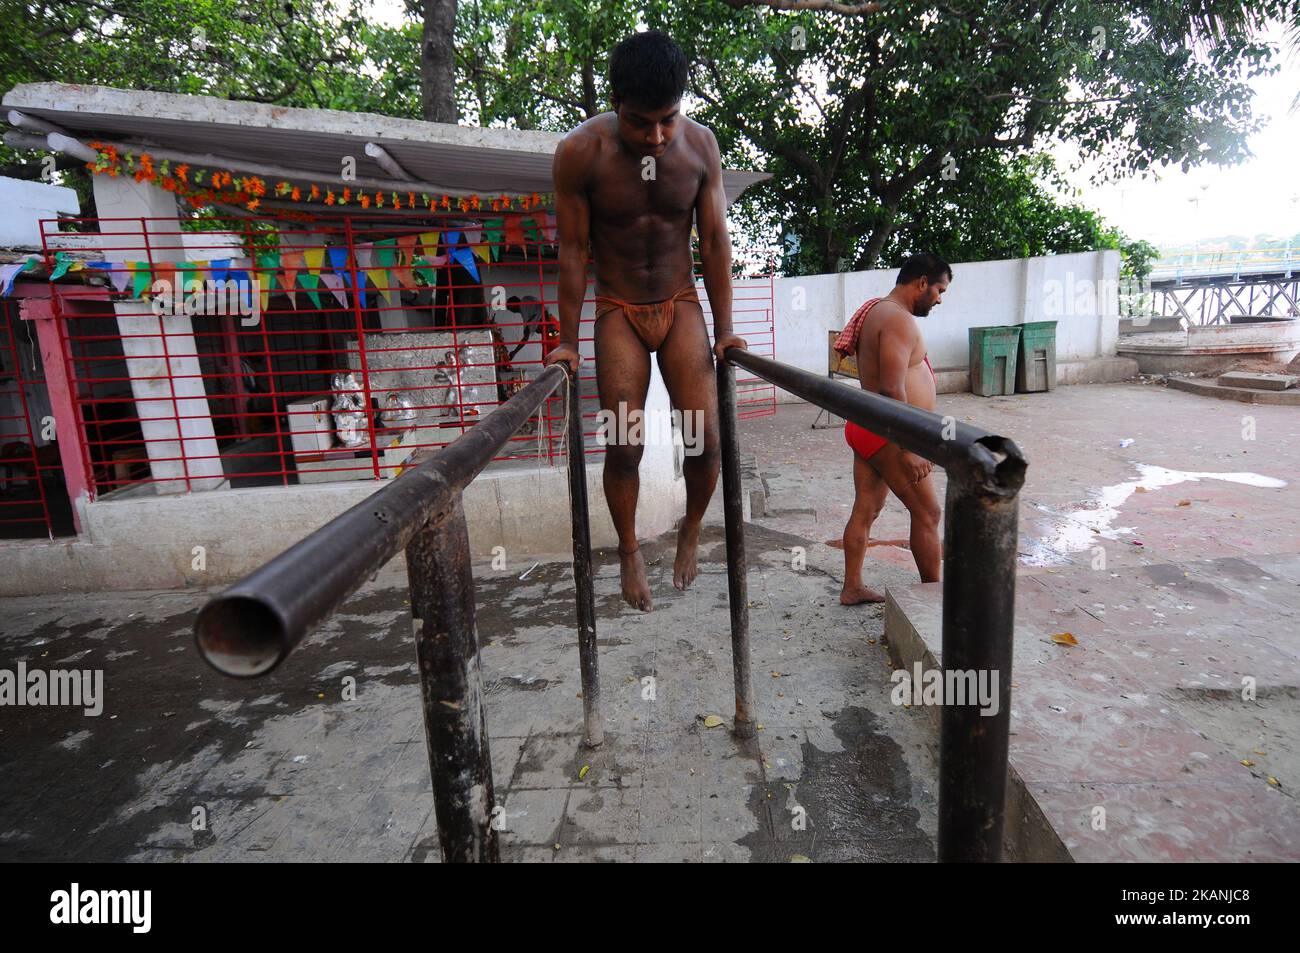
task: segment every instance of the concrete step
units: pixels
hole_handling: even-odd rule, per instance
[[[1217,379],[1217,383],[1223,386],[1248,388],[1258,390],[1283,391],[1296,385],[1298,378],[1291,375],[1235,371],[1220,375]]]
[[[1300,406],[1300,389],[1276,390],[1265,390],[1245,387],[1227,386],[1205,378],[1171,377],[1165,379],[1169,387],[1198,395],[1255,404],[1269,404],[1295,406]]]

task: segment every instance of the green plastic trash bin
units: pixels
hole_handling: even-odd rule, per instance
[[[1056,321],[1028,322],[1021,326],[1021,331],[1016,374],[1016,390],[1020,392],[1037,392],[1054,390],[1056,385]]]
[[[973,327],[968,330],[970,351],[970,377],[972,393],[982,396],[1006,395],[1014,393],[1020,330],[1018,326]]]

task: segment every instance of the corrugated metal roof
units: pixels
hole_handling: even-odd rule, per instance
[[[358,178],[389,178],[382,168],[363,151],[366,142],[378,142],[411,175],[442,188],[485,192],[552,192],[551,161],[560,134],[541,131],[469,127],[330,110],[302,109],[197,96],[53,83],[17,85],[4,96],[3,106],[56,124],[79,138],[139,142],[155,147],[227,157],[237,169],[237,160],[285,167],[337,178],[345,155],[355,158]],[[769,178],[771,174],[724,169],[724,186],[729,203],[751,184]]]

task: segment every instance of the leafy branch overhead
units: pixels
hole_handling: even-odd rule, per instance
[[[1035,254],[1114,245],[1122,238],[1057,187],[1055,169],[1040,153],[1054,140],[1069,143],[1106,178],[1148,175],[1162,167],[1236,163],[1248,155],[1247,136],[1255,128],[1249,79],[1276,68],[1277,51],[1262,36],[1267,23],[1300,23],[1297,0],[1158,2],[1154,0],[1028,0],[883,3],[827,0],[708,0],[684,5],[661,0],[406,0],[406,18],[395,27],[374,22],[366,0],[30,0],[0,6],[0,89],[31,80],[90,83],[561,132],[608,108],[606,61],[615,43],[634,29],[663,28],[681,43],[693,65],[687,110],[715,131],[728,166],[773,172],[773,179],[748,191],[732,211],[754,239],[797,246],[785,267],[808,272],[871,267],[919,247],[948,248],[954,256]],[[31,158],[0,151],[0,172],[31,175]]]
[[[706,104],[701,119],[714,126],[730,160],[763,155],[776,177],[749,201],[793,229],[801,240],[803,267],[832,271],[839,264],[865,268],[879,262],[911,220],[907,206],[934,204],[936,190],[979,192],[999,166],[978,159],[985,153],[1002,154],[1001,166],[1057,138],[1075,144],[1082,158],[1095,162],[1101,178],[1142,175],[1163,164],[1235,163],[1247,156],[1246,136],[1258,125],[1251,113],[1249,78],[1270,70],[1274,51],[1260,34],[1267,20],[1294,14],[1294,4],[1279,2],[1175,4],[1030,2],[941,4],[893,1],[869,16],[825,14],[770,15],[767,7],[795,8],[794,4],[728,0],[699,6],[676,27],[697,67],[692,88]],[[985,227],[1014,230],[1015,224],[983,219]]]

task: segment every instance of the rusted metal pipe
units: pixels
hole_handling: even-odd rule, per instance
[[[210,600],[195,622],[196,643],[203,658],[218,671],[233,677],[257,677],[274,670],[313,628],[335,611],[348,597],[403,548],[421,527],[437,527],[448,517],[461,492],[562,381],[566,370],[553,364],[516,395],[454,441]]]
[[[484,706],[469,541],[461,495],[457,495],[440,525],[426,524],[411,539],[405,550],[438,835],[444,862],[497,862],[499,857],[489,743]]]
[[[573,570],[575,579],[579,653],[584,715],[584,741],[589,748],[603,744],[603,726],[600,713],[600,694],[592,560],[589,524],[589,510],[585,448],[583,438],[580,383],[576,373],[570,377],[567,418],[568,470],[573,549]]]
[[[945,672],[975,673],[976,678],[996,676],[996,710],[984,709],[973,698],[960,705],[949,699],[940,712],[939,855],[940,862],[996,862],[1001,859],[1010,725],[1015,586],[1018,534],[1018,481],[999,477],[1000,454],[980,455],[974,466],[949,470],[945,508],[941,662]]]
[[[1027,462],[1015,442],[962,422],[852,387],[731,347],[726,358],[765,380],[876,433],[943,467],[948,477],[945,511],[941,664],[944,672],[997,680],[997,711],[987,711],[976,699],[945,699],[940,721],[939,859],[943,862],[995,862],[1001,859],[1008,753],[1017,543],[1018,494],[1025,480]],[[730,556],[733,491],[739,509],[739,482],[726,483],[724,470]],[[738,466],[734,444],[728,441],[725,411],[723,461]],[[720,405],[724,389],[719,366]],[[733,639],[736,627],[733,593]]]
[[[974,466],[974,455],[988,451],[1004,453],[1001,459],[1002,479],[1017,479],[1023,484],[1025,460],[1014,442],[949,416],[942,416],[884,396],[842,383],[733,347],[726,352],[730,361],[767,381],[843,418],[854,422],[951,472],[953,466],[965,470]]]
[[[733,732],[737,738],[750,738],[755,734],[750,656],[747,574],[743,519],[742,484],[740,476],[738,440],[736,418],[736,394],[734,368],[727,362],[719,361],[716,368],[722,476],[728,575],[728,589],[733,661],[735,708]],[[734,347],[728,353],[744,353]]]

